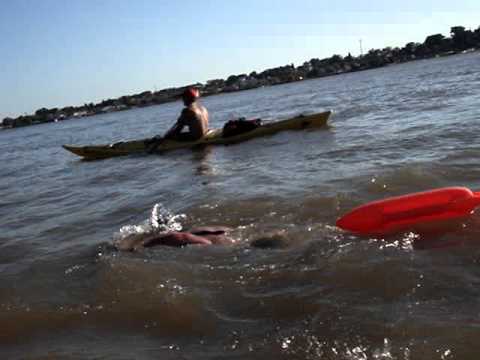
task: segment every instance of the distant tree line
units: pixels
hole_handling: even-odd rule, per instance
[[[441,34],[434,34],[427,37],[423,43],[408,42],[403,48],[396,48],[373,49],[362,55],[355,57],[350,54],[346,56],[336,55],[323,59],[314,58],[297,67],[292,64],[265,70],[259,73],[254,71],[249,74],[232,75],[225,79],[208,80],[205,85],[200,83],[189,85],[199,88],[204,96],[226,92],[230,92],[280,84],[332,75],[381,67],[386,65],[441,56],[445,56],[480,49],[480,27],[473,31],[467,30],[462,26],[451,27],[450,37],[446,37]],[[177,100],[182,92],[186,87],[159,90],[154,92],[146,91],[138,94],[128,95],[115,99],[104,100],[96,104],[91,103],[80,106],[71,106],[50,109],[42,108],[31,115],[26,115],[15,118],[4,118],[2,124],[4,128],[24,126],[58,121],[139,107],[154,105]]]

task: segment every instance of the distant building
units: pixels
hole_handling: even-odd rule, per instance
[[[88,115],[88,113],[85,109],[84,111],[80,111],[73,113],[73,115],[71,116],[76,117],[83,117]]]

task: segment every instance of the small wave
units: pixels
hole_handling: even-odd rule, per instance
[[[436,187],[447,186],[448,184],[444,183],[442,177],[442,169],[438,169],[430,167],[426,167],[419,165],[405,166],[378,174],[372,174],[369,180],[365,180],[365,176],[358,177],[360,182],[358,194],[369,194],[374,198],[368,198],[363,195],[364,201],[376,199],[380,197],[395,196],[417,191],[428,190]]]

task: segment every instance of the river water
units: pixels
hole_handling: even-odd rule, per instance
[[[464,186],[480,190],[480,142],[480,52],[390,66],[384,68],[204,98],[214,128],[239,115],[273,120],[332,109],[329,129],[283,133],[235,145],[194,151],[181,150],[161,155],[138,155],[86,162],[63,150],[61,144],[92,144],[147,137],[166,131],[181,109],[180,102],[81,119],[0,131],[0,354],[2,359],[135,359],[476,359],[480,350],[480,226],[471,225],[452,233],[440,234],[432,246],[415,247],[415,234],[403,234],[387,239],[361,239],[335,228],[335,219],[353,207],[376,199],[445,186]],[[158,247],[135,253],[116,252],[111,243],[126,232],[146,229],[156,211],[173,226],[227,225],[233,228],[236,245],[180,248]],[[283,248],[256,248],[249,245],[255,239],[275,233],[283,240]]]

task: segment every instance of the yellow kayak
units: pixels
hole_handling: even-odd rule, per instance
[[[234,136],[226,137],[222,137],[222,129],[215,129],[211,130],[202,138],[196,141],[190,142],[180,142],[166,139],[156,148],[155,153],[159,153],[171,150],[201,146],[214,145],[224,145],[236,143],[259,137],[270,135],[281,131],[317,128],[326,126],[331,111],[309,115],[301,115],[290,119],[263,124],[252,130]],[[63,148],[87,160],[100,159],[137,153],[146,152],[150,145],[152,138],[119,142],[111,144],[86,146],[63,145]]]

